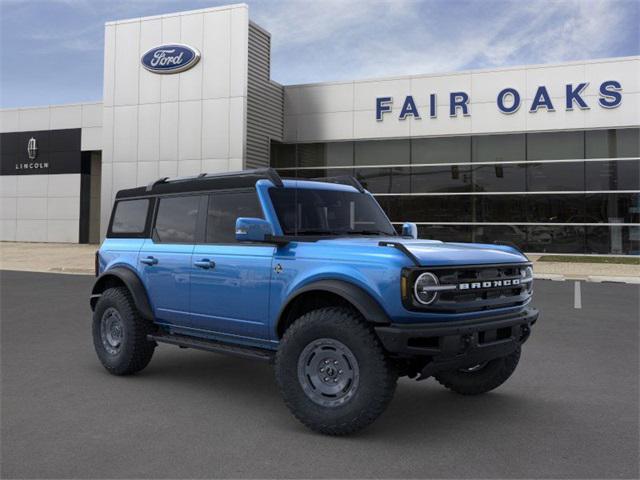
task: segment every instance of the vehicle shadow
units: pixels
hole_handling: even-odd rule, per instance
[[[523,393],[515,393],[506,387],[479,396],[463,396],[447,390],[433,379],[418,382],[408,379],[404,379],[399,382],[395,396],[387,411],[374,426],[375,434],[390,434],[402,432],[403,436],[418,434],[440,435],[445,432],[461,428],[461,431],[469,432],[470,427],[476,435],[482,430],[493,430],[496,426],[512,420],[516,421],[544,413],[543,409]],[[368,436],[370,432],[362,432]]]
[[[130,380],[181,392],[182,398],[193,390],[200,394],[211,395],[223,409],[225,401],[236,409],[241,404],[246,410],[247,417],[259,416],[262,423],[267,422],[272,429],[313,434],[293,419],[283,402],[276,384],[272,367],[265,363],[222,355],[169,348],[162,348],[146,369]],[[531,421],[531,416],[544,415],[544,409],[525,393],[516,393],[511,389],[503,388],[484,395],[472,397],[458,395],[447,390],[432,379],[420,382],[404,378],[399,380],[395,396],[388,409],[374,425],[350,438],[373,439],[383,436],[402,441],[401,437],[408,438],[415,434],[432,436],[464,424],[466,430],[471,423],[480,429],[509,421]]]

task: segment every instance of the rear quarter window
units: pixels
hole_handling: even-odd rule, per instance
[[[145,234],[147,226],[147,220],[149,211],[150,199],[137,199],[135,200],[123,200],[119,201],[115,204],[110,231],[110,233],[120,237],[125,236],[140,236]]]

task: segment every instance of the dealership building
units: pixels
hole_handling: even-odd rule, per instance
[[[272,166],[284,177],[311,178],[353,174],[376,197],[396,226],[408,220],[418,223],[420,237],[455,241],[512,242],[530,252],[640,254],[640,57],[611,58],[549,65],[539,65],[436,74],[421,72],[409,76],[283,86],[270,79],[270,34],[250,20],[247,5],[237,5],[111,22],[105,25],[103,102],[0,110],[0,240],[7,241],[94,243],[104,235],[116,191],[148,183],[163,177],[186,176]]]

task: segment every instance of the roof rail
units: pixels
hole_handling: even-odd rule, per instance
[[[282,180],[274,168],[261,168],[259,169],[254,169],[239,171],[226,172],[210,174],[206,173],[202,173],[194,177],[189,177],[188,179],[195,180],[204,178],[208,179],[230,177],[247,177],[252,176],[265,178],[270,180],[277,186],[282,186]]]
[[[205,179],[229,177],[248,177],[252,176],[265,178],[271,180],[276,187],[283,187],[282,179],[274,168],[261,168],[259,169],[253,169],[240,171],[211,174],[203,173],[195,177],[196,180],[201,179]]]
[[[215,174],[201,173],[197,175],[189,177],[179,177],[171,179],[168,177],[163,177],[149,183],[146,187],[147,192],[151,191],[156,186],[160,184],[181,181],[195,181],[205,179],[228,177],[251,177],[249,176],[262,177],[271,180],[276,187],[282,187],[283,183],[281,178],[274,168],[263,168],[233,172],[227,172]]]
[[[331,183],[347,185],[351,186],[357,189],[360,193],[364,193],[366,191],[362,185],[355,177],[347,175],[342,176],[324,177],[314,178],[308,179],[312,181],[317,181]]]
[[[267,178],[273,182],[276,187],[283,187],[283,183],[281,178],[275,169],[271,168],[265,168],[263,169],[259,169],[253,170],[256,174],[263,173]]]
[[[152,190],[156,185],[167,182],[169,179],[169,177],[162,177],[158,179],[149,183],[146,187],[146,191],[148,192]]]

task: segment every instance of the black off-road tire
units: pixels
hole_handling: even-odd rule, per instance
[[[441,372],[434,375],[435,379],[441,384],[450,390],[463,395],[479,395],[490,391],[500,386],[512,375],[516,368],[520,359],[521,351],[519,347],[516,351],[509,355],[489,361],[487,364],[475,371],[456,370],[452,371]]]
[[[98,357],[104,367],[111,373],[115,375],[129,375],[140,371],[146,367],[151,359],[156,345],[154,341],[147,340],[147,334],[152,333],[154,329],[153,323],[142,318],[135,306],[134,302],[128,289],[122,287],[106,289],[95,306],[92,325],[94,347]],[[104,342],[101,328],[105,313],[112,314],[115,309],[121,320],[122,330],[121,342],[117,349],[110,352]]]
[[[298,318],[286,331],[280,343],[275,362],[275,371],[277,383],[287,406],[296,418],[305,425],[316,432],[331,435],[344,435],[353,433],[362,429],[369,425],[383,413],[393,396],[397,382],[397,372],[389,360],[373,331],[357,313],[349,309],[332,307],[311,311]],[[313,401],[303,388],[303,381],[299,376],[299,369],[309,364],[302,356],[307,348],[325,340],[339,342],[348,349],[355,361],[359,373],[357,382],[343,404],[330,406],[321,405]]]

